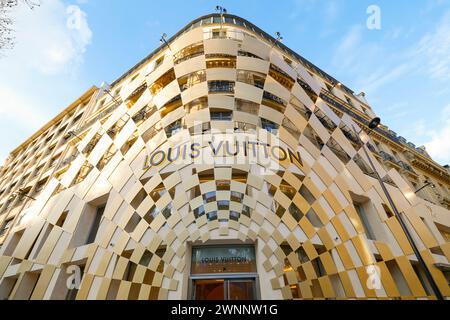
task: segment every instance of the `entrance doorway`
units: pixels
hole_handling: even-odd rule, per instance
[[[196,300],[256,300],[256,279],[199,279],[197,280],[193,280],[193,299]]]
[[[251,245],[207,245],[192,248],[192,253],[190,283],[190,299],[197,300],[255,300],[259,299],[258,275],[257,273],[255,248]]]

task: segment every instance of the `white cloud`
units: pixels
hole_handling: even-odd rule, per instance
[[[364,41],[365,31],[364,26],[358,25],[351,27],[347,34],[342,37],[337,45],[332,64],[339,70],[354,75],[356,79],[355,83],[370,95],[375,95],[378,89],[409,73],[418,73],[422,76],[428,76],[431,80],[446,81],[450,80],[450,11],[447,11],[432,31],[425,33],[417,43],[403,50],[397,51],[393,54],[388,52],[381,43]],[[407,33],[400,28],[389,31],[386,39],[397,39],[400,32],[406,37]],[[380,57],[383,57],[382,64],[380,64]],[[374,69],[377,64],[378,68]]]
[[[41,114],[36,112],[33,108],[33,101],[28,99],[25,95],[21,95],[9,88],[4,87],[0,85],[0,97],[3,102],[0,106],[0,116],[4,119],[9,118],[10,113],[13,112],[15,117],[19,117],[23,121],[23,125],[34,127],[37,127],[43,123],[47,119]]]
[[[399,65],[388,71],[388,72],[378,76],[371,80],[368,84],[364,86],[366,91],[370,93],[374,92],[382,86],[395,80],[406,74],[407,72],[411,70],[411,65],[407,63],[406,63]]]
[[[15,8],[13,13],[16,42],[14,49],[4,52],[4,56],[0,58],[0,136],[4,137],[0,141],[0,162],[12,148],[18,145],[59,111],[61,110],[61,97],[60,88],[66,90],[64,83],[74,82],[78,70],[83,62],[83,58],[88,46],[91,42],[93,34],[89,26],[86,13],[77,5],[67,5],[61,0],[41,0],[41,6],[32,10],[23,5]]]
[[[435,160],[440,161],[446,162],[450,161],[450,103],[442,112],[442,125],[441,129],[437,130],[432,130],[430,134],[431,140],[425,144],[427,151]]]
[[[328,22],[325,20],[332,20],[336,19],[340,12],[340,9],[343,4],[337,0],[320,1],[318,0],[292,0],[292,10],[289,16],[292,19],[297,18],[301,14],[310,12],[314,10],[317,13],[323,13],[322,17],[324,18],[324,22]]]
[[[450,10],[444,16],[439,24],[434,31],[425,35],[420,41],[416,51],[414,54],[424,60],[427,74],[433,79],[437,79],[443,81],[450,80]]]
[[[350,28],[346,34],[337,43],[332,62],[338,72],[353,78],[353,87],[367,93],[370,100],[376,100],[385,93],[380,90],[390,90],[389,85],[401,79],[413,76],[429,84],[434,83],[433,97],[450,92],[447,84],[450,79],[450,10],[442,13],[442,19],[436,21],[435,27],[428,30],[415,42],[403,49],[393,51],[389,51],[389,47],[400,35],[404,39],[408,38],[412,30],[404,30],[399,27],[397,31],[392,29],[384,33],[383,41],[371,40],[377,37],[365,37],[372,34],[361,25],[356,25]],[[440,120],[436,120],[440,114],[440,109],[431,114],[431,106],[427,107],[430,113],[424,115],[423,110],[413,108],[415,104],[412,100],[411,106],[407,107],[401,118],[411,119],[410,124],[397,124],[404,129],[400,134],[404,135],[410,133],[409,137],[416,141],[424,142],[431,156],[442,163],[450,162],[450,106],[445,109]],[[393,110],[384,106],[385,111],[389,113],[392,121]],[[412,116],[428,118],[414,121]],[[397,116],[402,114],[399,110],[394,110]],[[404,97],[405,101],[412,97]],[[424,91],[424,95],[430,94]]]
[[[379,43],[373,42],[366,42],[364,37],[365,28],[361,25],[354,25],[349,30],[339,41],[334,52],[332,62],[333,66],[337,69],[339,73],[350,75],[356,80],[354,81],[359,87],[363,88],[365,92],[371,94],[367,87],[368,87],[382,77],[389,73],[384,65],[379,66],[377,69],[373,69],[376,64],[372,63],[378,60],[383,53],[383,48]]]
[[[27,6],[20,6],[14,14],[16,33],[16,45],[14,50],[8,53],[6,59],[2,59],[9,65],[14,64],[14,67],[21,69],[26,68],[50,75],[73,71],[82,60],[82,56],[91,41],[92,33],[88,26],[86,14],[77,6],[73,5],[66,7],[62,1],[58,0],[43,0],[41,6],[33,10],[29,10]]]

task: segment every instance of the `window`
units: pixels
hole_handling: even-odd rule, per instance
[[[48,142],[51,140],[52,140],[53,136],[52,134],[51,136],[47,137],[45,141]]]
[[[78,122],[81,118],[83,114],[84,113],[80,113],[78,116],[73,119],[73,122],[74,124]]]
[[[187,114],[194,112],[205,109],[208,107],[208,98],[206,97],[203,97],[196,99],[185,105],[185,109]]]
[[[252,53],[245,51],[240,50],[239,52],[238,50],[238,56],[250,57],[251,58],[259,59],[263,60],[262,58]]]
[[[302,219],[304,215],[298,207],[293,203],[292,203],[289,208],[289,212],[296,221],[298,222]],[[281,218],[281,212],[278,212]]]
[[[237,81],[252,85],[263,90],[264,88],[266,77],[266,75],[258,72],[242,70],[238,70],[237,73]]]
[[[353,102],[352,102],[351,98],[350,98],[347,96],[345,96],[347,103],[351,106],[353,106]]]
[[[367,115],[369,115],[367,109],[363,107],[362,106],[362,111]]]
[[[274,109],[275,110],[284,113],[285,109],[287,105],[287,102],[271,93],[266,91],[264,91],[263,96],[263,104]]]
[[[407,283],[395,259],[390,261],[386,262],[385,263],[396,285],[401,296],[410,296],[411,292]]]
[[[218,80],[220,81],[212,81],[208,82],[209,92],[214,93],[234,93],[235,82],[227,81],[222,81]]]
[[[57,163],[61,155],[61,153],[55,156],[51,159],[49,164],[49,168],[53,168]]]
[[[11,219],[6,220],[3,225],[1,229],[0,230],[0,237],[6,234],[7,232],[11,227],[13,222],[13,218],[9,218]]]
[[[231,121],[232,119],[233,113],[230,111],[211,111],[210,116],[211,114],[211,120],[214,121]]]
[[[178,120],[170,125],[165,129],[167,137],[169,138],[173,136],[179,132],[183,129],[183,126],[181,120]]]
[[[262,118],[261,120],[261,124],[262,128],[273,134],[277,134],[279,126],[279,125],[269,120]]]
[[[146,91],[147,89],[147,85],[148,84],[144,83],[141,85],[132,92],[128,98],[126,102],[126,104],[129,109],[133,107],[133,106],[142,96]]]
[[[226,38],[227,34],[226,30],[217,29],[213,29],[215,30],[212,30],[212,37],[213,39],[222,38]]]
[[[183,92],[188,89],[198,84],[206,81],[206,72],[203,70],[199,71],[197,71],[184,76],[178,79],[178,81],[180,88],[181,92]]]
[[[362,204],[358,203],[354,203],[354,206],[359,217],[362,223],[362,225],[364,229],[368,239],[372,240],[376,240],[376,238],[372,228],[369,221],[365,210],[364,209]]]
[[[174,64],[178,64],[185,61],[204,54],[204,49],[203,42],[199,42],[199,43],[194,44],[187,47],[183,49],[174,55]]]
[[[194,209],[193,213],[196,219],[197,219],[205,214],[204,206],[202,204],[201,206],[195,209]]]
[[[132,77],[130,81],[131,82],[132,82],[138,78],[140,74],[138,73]]]
[[[422,267],[418,264],[416,263],[412,263],[412,266],[418,277],[427,295],[428,296],[432,296],[433,294],[432,288],[424,272]]]
[[[47,179],[46,179],[39,181],[36,187],[35,192],[36,193],[37,193],[41,192],[44,188],[47,182]]]
[[[11,277],[3,279],[2,283],[0,285],[0,300],[5,300],[9,298],[17,282],[18,278],[18,276],[14,277]]]
[[[286,89],[291,90],[294,85],[295,81],[287,74],[282,70],[276,66],[272,64],[270,66],[269,75],[274,79],[281,85],[286,88]]]
[[[392,149],[392,153],[394,157],[396,160],[400,160],[400,158],[397,152],[393,150]]]
[[[159,66],[161,66],[164,61],[164,56],[162,56],[156,60],[155,62],[154,69],[152,70],[156,70]]]
[[[209,192],[203,195],[204,201],[205,203],[209,203],[217,201],[216,200],[216,193],[214,190],[213,192]]]
[[[327,141],[327,146],[336,156],[338,158],[345,164],[347,164],[351,159],[351,158],[343,148],[337,142],[334,138],[330,138],[328,142]],[[359,162],[357,163],[362,163],[363,159],[361,158]],[[316,139],[320,139],[320,137],[316,135]],[[369,169],[370,168],[365,168],[366,173]]]
[[[445,226],[437,223],[435,223],[435,224],[437,228],[441,234],[445,241],[450,242],[450,227]]]
[[[182,102],[181,95],[178,95],[172,99],[165,104],[160,110],[161,118],[163,118],[172,112],[179,108],[183,106]]]
[[[100,225],[101,220],[103,216],[105,209],[105,205],[102,206],[97,208],[89,234],[86,244],[89,244],[94,242]]]
[[[217,180],[216,182],[217,190],[220,191],[230,191],[230,181],[224,180]]]
[[[213,221],[218,219],[218,216],[216,211],[212,211],[214,212],[207,213],[207,218],[209,221]]]
[[[123,155],[126,155],[130,149],[131,149],[138,139],[139,136],[138,135],[136,131],[134,134],[130,136],[126,143],[122,146],[120,150]]]
[[[156,95],[162,90],[169,84],[176,79],[174,69],[171,69],[155,81],[150,88],[152,95]]]
[[[106,100],[106,98],[103,99],[99,102],[97,107],[96,107],[95,111],[102,109],[105,104]]]
[[[241,99],[236,98],[235,100],[236,110],[239,111],[244,112],[255,115],[258,115],[260,107],[261,106],[257,103]]]
[[[68,212],[66,211],[62,213],[59,218],[57,222],[56,221],[56,226],[63,228],[61,227],[63,227],[65,222],[67,218]]]
[[[394,215],[392,211],[390,209],[386,204],[382,204],[383,208],[385,212],[389,219],[390,218],[394,216]]]
[[[67,123],[66,125],[58,130],[57,134],[59,135],[64,132],[67,128]]]

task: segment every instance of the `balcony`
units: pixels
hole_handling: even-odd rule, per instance
[[[176,65],[188,60],[204,54],[204,49],[203,42],[199,43],[197,43],[187,47],[183,49],[174,55],[174,64]]]
[[[233,116],[233,113],[230,111],[214,111],[210,113],[211,120],[214,121],[231,121]]]
[[[61,169],[65,167],[71,163],[73,161],[74,161],[79,154],[78,150],[76,153],[70,156],[61,162],[61,163],[58,168],[59,169]]]
[[[274,79],[281,85],[287,89],[291,91],[295,83],[294,79],[293,79],[287,74],[282,70],[276,66],[272,64],[271,64],[269,72],[269,75]]]
[[[352,143],[354,147],[359,148],[362,146],[362,142],[358,136],[352,131],[346,126],[342,128],[341,129],[345,137]]]
[[[102,112],[92,119],[90,120],[81,127],[74,132],[76,136],[80,136],[83,132],[89,128],[99,120],[100,120],[104,118],[110,114],[115,110],[116,110],[119,105],[116,103],[115,102],[112,106],[107,108]],[[117,102],[121,102],[120,100]]]
[[[328,131],[330,134],[335,130],[337,126],[335,125],[331,119],[318,109],[317,109],[315,113],[318,119],[321,123]]]
[[[261,121],[261,127],[267,131],[275,135],[277,135],[279,127],[279,125],[269,120],[262,118]]]
[[[236,68],[236,57],[222,54],[216,54],[214,55],[207,55],[206,58],[206,63],[207,69],[216,68]]]
[[[399,164],[398,164],[396,159],[391,155],[383,151],[379,151],[381,152],[379,153],[383,160],[390,163],[396,167],[399,167]]]
[[[264,89],[265,82],[266,78],[266,75],[258,72],[243,70],[238,70],[237,73],[237,81],[240,82],[248,84],[256,87],[260,89]]]
[[[235,86],[235,82],[225,81],[209,81],[208,84],[209,92],[212,93],[234,93]]]
[[[416,173],[410,165],[402,161],[398,161],[397,164],[404,170],[408,171],[408,172],[413,174],[416,175]]]
[[[287,105],[286,101],[266,91],[264,91],[263,98],[263,104],[283,114],[285,110]]]
[[[450,210],[450,198],[445,196],[443,196],[441,200],[440,198],[440,204]]]
[[[379,155],[379,153],[377,149],[370,143],[368,143],[367,146],[369,150],[377,155]]]

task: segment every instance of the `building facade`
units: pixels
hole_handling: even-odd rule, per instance
[[[383,125],[370,132],[368,124],[375,115],[362,93],[358,95],[251,23],[237,16],[213,14],[196,19],[112,84],[93,87],[11,153],[0,173],[0,299],[9,299],[339,299],[435,299],[436,295],[370,165],[369,156],[403,218],[441,294],[449,298],[450,222],[450,170],[433,161],[423,148],[418,148]]]

